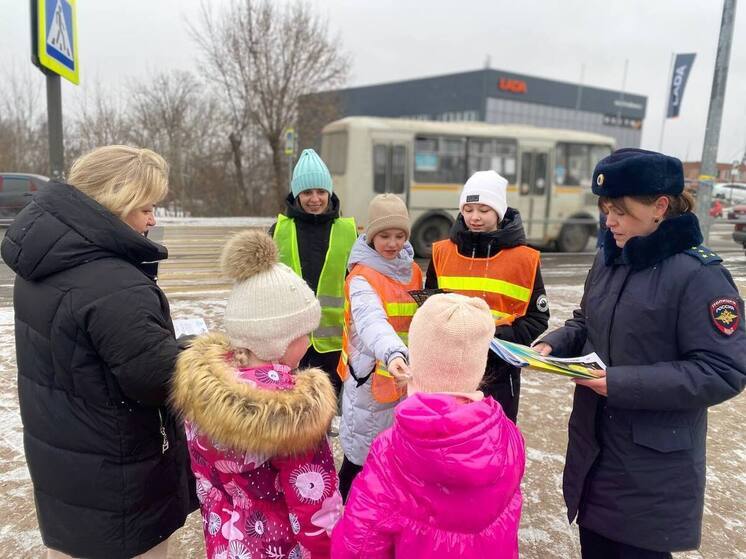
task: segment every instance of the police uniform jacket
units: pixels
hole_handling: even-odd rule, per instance
[[[696,217],[690,213],[666,220],[650,236],[633,238],[620,251],[609,231],[587,278],[580,308],[564,327],[544,337],[557,356],[575,356],[595,351],[607,366],[608,397],[602,397],[587,387],[576,386],[570,423],[563,489],[570,521],[576,518],[580,525],[610,539],[651,550],[668,551],[695,549],[700,541],[706,471],[705,450],[708,408],[739,394],[746,382],[746,337],[743,324],[743,303],[728,271],[721,264],[721,259],[699,244],[702,239]]]

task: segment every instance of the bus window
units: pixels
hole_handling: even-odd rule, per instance
[[[494,170],[505,178],[511,183],[515,183],[516,177],[516,161],[517,143],[511,140],[499,139],[469,138],[468,161],[468,166],[469,176],[478,171],[489,170]]]
[[[401,194],[405,192],[406,176],[406,150],[405,146],[399,145],[394,145],[392,148],[392,164],[391,187],[390,192],[397,194]]]
[[[521,163],[522,164],[520,194],[523,195],[538,195],[542,196],[546,193],[547,183],[547,154],[540,152],[523,152]]]
[[[610,154],[610,146],[567,143],[558,143],[556,148],[555,177],[555,183],[559,185],[581,186],[590,187],[593,169],[600,159]]]
[[[418,182],[445,183],[463,183],[465,179],[466,167],[466,142],[464,138],[442,137],[430,137],[418,136],[415,141],[415,161],[414,180]]]
[[[402,145],[375,144],[373,151],[373,160],[374,192],[379,193],[386,193],[403,194],[406,189],[406,147]]]
[[[611,147],[604,145],[592,145],[590,149],[590,164],[592,171],[599,161],[605,157],[611,154]]]
[[[380,144],[374,145],[373,158],[374,192],[379,193],[386,193],[387,157],[388,146]]]

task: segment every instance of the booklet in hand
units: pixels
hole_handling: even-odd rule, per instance
[[[425,289],[408,291],[411,297],[412,297],[419,307],[431,296],[436,294],[447,293],[447,291],[437,288],[439,289]]]
[[[531,370],[556,374],[577,378],[589,379],[600,378],[598,372],[606,369],[605,363],[594,353],[575,358],[560,358],[549,356],[543,356],[531,348],[523,345],[493,338],[490,347],[501,359],[514,366]]]
[[[178,338],[183,335],[194,336],[200,335],[208,332],[207,326],[203,318],[199,317],[189,317],[191,318],[173,319],[173,324],[175,332],[175,337]]]

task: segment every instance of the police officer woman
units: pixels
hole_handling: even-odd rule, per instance
[[[301,362],[300,367],[319,367],[327,373],[338,395],[341,387],[341,381],[336,372],[342,346],[344,287],[347,261],[352,247],[357,237],[357,229],[353,218],[340,218],[340,201],[333,192],[332,178],[327,167],[313,149],[305,149],[294,169],[291,185],[292,192],[287,195],[285,215],[280,214],[277,221],[269,230],[280,250],[280,261],[302,276],[315,293],[322,307],[322,315],[319,328],[311,334],[311,344]]]
[[[599,196],[599,207],[608,217],[604,243],[588,275],[580,307],[563,327],[547,335],[535,348],[545,354],[571,357],[595,351],[608,366],[602,379],[576,381],[563,484],[563,491],[570,521],[578,517],[582,558],[667,558],[671,552],[697,548],[700,542],[705,480],[705,448],[708,408],[739,394],[746,382],[746,336],[742,322],[743,302],[730,275],[718,256],[700,245],[702,238],[690,195],[684,192],[682,163],[676,158],[640,149],[620,149],[599,162],[593,173],[593,192]]]

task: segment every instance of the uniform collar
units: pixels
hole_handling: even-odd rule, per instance
[[[700,244],[703,240],[696,214],[689,212],[676,217],[665,219],[655,231],[649,235],[630,239],[621,250],[617,245],[610,230],[606,230],[604,242],[604,253],[606,266],[621,265],[628,265],[634,270],[640,270],[650,267],[667,258]]]

